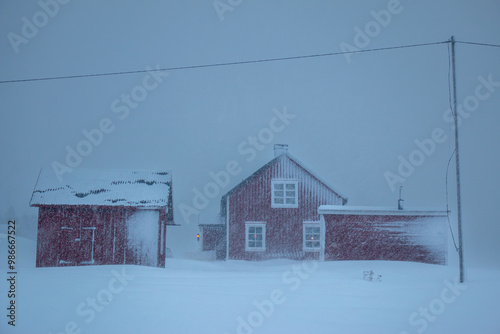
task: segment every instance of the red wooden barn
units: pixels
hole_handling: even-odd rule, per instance
[[[223,196],[221,200],[221,217],[225,223],[216,225],[205,225],[201,227],[203,250],[223,249],[226,259],[261,260],[275,258],[333,260],[397,260],[444,264],[446,260],[447,243],[446,236],[446,211],[407,210],[366,208],[345,206],[347,199],[308,169],[288,152],[286,145],[275,145],[275,158],[254,173]],[[216,237],[221,231],[225,232],[223,238]],[[217,240],[223,240],[224,245],[217,245]]]
[[[131,264],[164,267],[166,248],[166,225],[173,225],[172,182],[170,172],[76,169],[66,175],[61,182],[51,170],[42,169],[33,192],[30,205],[39,208],[38,221],[36,267],[113,264]]]

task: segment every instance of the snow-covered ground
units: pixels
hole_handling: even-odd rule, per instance
[[[168,259],[166,269],[132,266],[96,266],[69,268],[34,268],[34,242],[18,238],[18,257],[16,327],[8,326],[6,315],[8,285],[5,278],[1,280],[1,307],[3,311],[0,332],[29,334],[42,333],[177,333],[229,334],[238,333],[427,333],[500,333],[500,270],[469,270],[467,284],[456,286],[457,269],[450,267],[412,263],[375,261],[315,262],[274,261],[254,262],[233,261],[220,262]],[[364,270],[372,270],[377,275],[382,275],[381,281],[365,281],[362,275]],[[6,249],[5,235],[0,235],[0,245],[3,255]],[[6,276],[6,264],[3,256],[0,267]]]

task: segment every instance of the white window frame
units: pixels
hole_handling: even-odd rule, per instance
[[[316,252],[321,251],[322,242],[323,242],[322,238],[321,227],[320,221],[304,221],[303,226],[303,251],[308,252]],[[319,229],[318,233],[319,245],[318,247],[308,247],[306,246],[306,242],[311,240],[307,240],[306,235],[311,233],[306,233],[306,230],[309,226],[309,228],[313,227]]]
[[[265,251],[266,249],[266,222],[255,222],[251,221],[253,222],[246,222],[245,225],[245,250],[248,251]],[[262,229],[262,247],[250,247],[249,244],[251,240],[249,239],[250,229],[250,228],[254,227],[261,227]]]
[[[298,208],[298,180],[282,179],[273,179],[275,180],[271,180],[271,207],[274,208]],[[279,203],[275,203],[275,187],[275,186],[279,184],[283,184],[283,191],[286,192],[286,185],[293,184],[295,187],[295,203],[293,204],[287,204],[286,201],[286,193],[283,194],[284,202],[283,204]],[[276,191],[280,191],[281,189],[277,190]]]

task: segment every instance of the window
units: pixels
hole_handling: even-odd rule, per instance
[[[245,226],[246,234],[246,240],[245,247],[246,251],[265,251],[265,237],[266,227],[265,222],[247,222]]]
[[[274,180],[271,182],[272,194],[272,200],[271,207],[276,208],[298,208],[298,181],[290,181]]]
[[[304,242],[303,247],[304,251],[316,251],[320,250],[321,246],[321,240],[320,227],[319,223],[304,223]]]

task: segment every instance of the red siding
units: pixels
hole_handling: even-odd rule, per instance
[[[211,227],[203,226],[202,229],[202,251],[209,251],[216,250],[218,247],[225,246],[221,244],[225,241],[224,240],[225,232],[223,228],[224,226]]]
[[[83,227],[95,227],[93,257],[96,264],[141,264],[139,259],[140,249],[133,249],[127,245],[127,227],[125,223],[128,217],[134,212],[136,208],[94,207],[77,207],[56,206],[52,207],[39,207],[36,267],[61,266],[60,260],[70,258],[78,258],[80,251],[64,242],[64,232],[61,227],[70,227],[76,229]],[[158,235],[158,247],[159,253],[164,247],[164,238]],[[160,213],[159,227],[166,220],[165,215]],[[163,257],[159,257],[158,266],[164,267],[164,261],[160,262]]]
[[[274,258],[287,258],[300,259],[318,257],[320,253],[303,252],[303,221],[319,221],[318,207],[324,204],[341,205],[343,199],[332,190],[288,157],[286,154],[256,175],[248,182],[229,195],[229,205],[228,209],[229,215],[229,259],[244,259],[248,260]],[[298,208],[271,208],[271,183],[272,179],[291,179],[298,180]],[[260,221],[266,222],[266,250],[261,252],[255,251],[245,251],[245,222]]]
[[[446,228],[443,217],[428,217],[381,215],[343,215],[325,214],[326,240],[325,260],[386,260],[409,261],[438,264],[445,264],[447,255]]]

